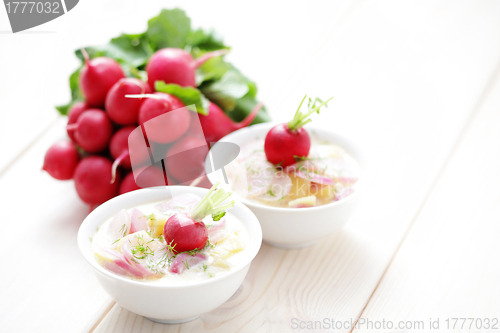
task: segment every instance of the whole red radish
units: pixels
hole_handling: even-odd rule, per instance
[[[107,94],[105,102],[105,108],[108,115],[115,123],[122,125],[133,125],[138,123],[138,116],[139,110],[144,100],[145,99],[126,98],[125,95],[132,94],[144,94],[152,92],[147,84],[147,83],[135,78],[123,78],[114,84]]]
[[[158,186],[162,186],[166,184],[163,172],[159,167],[155,166],[150,166],[145,168],[141,168],[138,172],[139,176],[137,182],[143,186],[138,186],[134,177],[133,172],[129,172],[124,178],[121,183],[119,187],[119,194],[123,194],[125,193],[143,188]]]
[[[262,103],[258,103],[247,117],[239,123],[236,123],[230,118],[214,103],[210,102],[208,115],[205,116],[200,114],[199,115],[200,122],[207,142],[218,142],[221,138],[234,131],[247,126],[253,121],[259,111],[262,107]]]
[[[134,177],[133,172],[129,172],[123,179],[119,187],[119,191],[118,192],[120,195],[131,191],[137,190],[141,188],[136,183]]]
[[[213,57],[223,55],[227,53],[227,50],[220,50],[207,53],[195,60],[192,57],[190,53],[182,49],[174,48],[165,48],[154,53],[147,64],[146,69],[148,76],[148,85],[154,90],[156,81],[163,81],[168,84],[169,83],[177,84],[184,87],[190,86],[194,87],[196,86],[195,75],[195,70],[206,61]]]
[[[173,113],[168,117],[157,117],[170,112],[184,107],[184,104],[176,97],[169,94],[156,92],[157,93],[145,95],[148,97],[143,103],[139,111],[139,124],[144,126],[148,140],[160,143],[169,143],[178,139],[186,133],[190,125],[191,115],[187,109],[177,111]]]
[[[71,142],[59,142],[51,146],[47,151],[45,155],[43,169],[49,173],[54,178],[60,180],[67,180],[72,179],[79,160],[79,155],[75,145]]]
[[[97,153],[106,149],[112,135],[113,127],[111,122],[104,111],[97,109],[88,109],[80,115],[76,123],[67,126],[67,130],[74,135],[75,140],[78,145],[87,152],[92,153]]]
[[[319,113],[320,108],[326,105],[332,98],[324,102],[317,98],[313,101],[309,98],[308,108],[308,112],[304,114],[299,111],[307,95],[303,99],[298,108],[292,121],[274,126],[266,135],[264,147],[265,153],[268,161],[277,166],[284,167],[294,164],[299,160],[308,156],[310,148],[310,138],[307,131],[301,127],[312,120],[307,118],[313,113]],[[319,102],[319,106],[315,104]]]
[[[217,189],[218,183],[213,186],[190,214],[179,213],[170,217],[165,224],[163,234],[166,242],[177,253],[181,252],[199,250],[203,249],[206,245],[208,238],[208,231],[203,221],[206,216],[211,215],[214,221],[220,220],[225,214],[225,210],[230,208],[234,205],[234,201],[228,202],[224,202],[231,194],[221,189]]]
[[[112,182],[115,178],[116,170],[119,165],[127,169],[132,169],[131,158],[131,152],[135,157],[134,162],[136,167],[141,166],[150,160],[148,149],[144,144],[144,142],[137,137],[139,132],[135,131],[137,127],[128,126],[120,129],[114,133],[110,141],[109,147],[111,156],[115,159],[113,164],[112,175]]]
[[[115,162],[125,168],[129,169],[131,168],[131,164],[130,157],[128,140],[130,133],[136,128],[132,126],[128,126],[120,129],[114,133],[110,141],[109,147],[111,156],[115,159]]]
[[[67,125],[75,124],[79,116],[86,110],[91,108],[92,107],[85,102],[76,102],[76,103],[72,105],[68,113],[68,120]],[[68,135],[72,141],[75,141],[74,135],[74,131],[67,130]]]
[[[172,142],[174,143],[164,144],[152,142],[150,144],[151,153],[152,153],[154,159],[163,159],[166,155],[167,152],[170,148],[176,141]]]
[[[195,136],[205,139],[205,137],[202,126],[201,127],[201,122],[199,118],[199,114],[194,112],[193,112],[191,116],[191,120],[190,125],[186,134],[186,135]]]
[[[164,186],[169,184],[165,177],[160,161],[152,165],[140,168],[136,173],[136,177],[135,181],[136,185],[141,188],[145,188],[159,186]]]
[[[112,170],[112,182],[115,182],[116,170],[119,165],[127,169],[131,169],[131,164],[128,140],[130,133],[136,128],[132,126],[128,126],[120,129],[112,135],[109,145],[110,154],[114,159]]]
[[[202,175],[204,171],[204,162],[209,149],[205,140],[199,137],[193,136],[185,136],[173,144],[167,152],[165,160],[165,165],[167,174],[174,177],[182,183],[192,180]]]
[[[208,237],[208,231],[203,221],[196,221],[186,214],[176,214],[168,219],[164,229],[164,235],[165,239],[168,244],[172,243],[171,247],[175,245],[174,250],[177,252],[191,251],[197,249],[201,249],[205,247]]]
[[[85,202],[91,205],[98,205],[116,196],[118,192],[118,182],[111,183],[111,176],[112,162],[105,157],[97,156],[90,156],[83,159],[78,165],[74,173],[75,187],[80,198]]]
[[[124,73],[119,64],[113,59],[106,57],[99,57],[89,60],[89,57],[86,51],[82,49],[82,53],[84,57],[85,64],[80,73],[79,83],[83,94],[89,104],[98,107],[104,106],[106,95],[113,85],[119,80],[125,77]]]

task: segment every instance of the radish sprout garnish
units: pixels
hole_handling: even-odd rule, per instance
[[[267,160],[277,167],[285,168],[308,156],[311,144],[309,136],[303,126],[312,120],[308,118],[314,113],[319,113],[320,108],[326,105],[333,97],[324,102],[318,98],[313,100],[309,97],[308,106],[308,111],[305,113],[299,112],[307,96],[306,94],[301,102],[293,118],[290,122],[276,125],[269,131],[265,139],[264,148]]]
[[[226,199],[233,194],[230,192],[226,192],[222,189],[217,189],[217,186],[221,183],[219,182],[213,186],[206,195],[200,202],[196,208],[191,212],[191,217],[195,220],[200,221],[208,215],[212,215],[213,221],[219,221],[225,214],[225,210],[230,208],[234,205],[234,201],[221,205]]]
[[[169,243],[173,242],[176,246],[175,251],[179,252],[198,251],[202,249],[207,245],[208,239],[208,230],[203,221],[204,218],[210,215],[214,221],[219,221],[226,213],[225,211],[234,205],[234,201],[226,202],[226,200],[233,194],[222,189],[217,189],[218,183],[216,183],[208,192],[205,196],[191,212],[190,214],[178,213],[170,217],[165,224],[163,234],[166,242]]]
[[[292,132],[297,130],[306,124],[312,121],[309,117],[314,113],[319,113],[320,108],[327,105],[327,104],[333,97],[323,102],[320,98],[316,97],[314,102],[310,97],[308,103],[308,112],[304,113],[300,112],[303,103],[307,96],[305,95],[298,108],[295,114],[293,120],[288,123],[288,127]],[[319,106],[315,104],[320,103]]]

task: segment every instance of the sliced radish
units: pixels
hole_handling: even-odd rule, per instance
[[[226,223],[226,219],[224,216],[218,223],[216,222],[211,222],[207,223],[208,228],[208,236],[211,244],[215,244],[225,239],[229,236],[229,233],[225,232],[224,229]]]
[[[340,193],[336,195],[334,201],[338,201],[345,198],[354,192],[355,191],[351,188],[344,188]]]
[[[131,263],[133,267],[141,271],[146,276],[151,275],[155,275],[164,273],[169,259],[171,255],[167,250],[164,244],[157,239],[150,236],[146,231],[142,230],[128,236],[122,240],[121,250],[125,258]]]
[[[126,276],[128,275],[128,271],[127,270],[122,268],[115,263],[113,262],[104,262],[103,265],[103,267],[107,269],[116,274]]]
[[[108,233],[114,240],[122,238],[129,234],[131,221],[129,215],[125,209],[121,209],[114,217],[109,224]]]
[[[222,230],[218,230],[218,231],[209,236],[210,243],[215,245],[216,244],[221,242],[228,238],[230,235],[229,233]]]
[[[94,255],[103,262],[103,266],[108,269],[115,273],[127,276],[131,276],[139,278],[145,277],[151,275],[151,274],[142,268],[138,268],[133,266],[126,258],[123,254],[115,250],[98,246],[93,247]]]
[[[342,183],[346,185],[350,185],[356,183],[358,180],[358,178],[352,177],[335,177],[336,181]]]
[[[236,159],[224,167],[228,180],[229,180],[230,188],[235,192],[242,196],[247,196],[249,184],[247,178],[246,170],[243,162],[238,159]]]
[[[130,218],[128,214],[124,208],[117,213],[109,223],[105,223],[96,233],[93,238],[92,243],[92,247],[96,246],[100,247],[113,249],[117,248],[120,244],[120,240],[129,233],[131,223]]]
[[[204,221],[207,226],[209,236],[213,235],[224,227],[225,227],[226,221],[226,217],[222,217],[218,222],[213,221],[210,216],[210,221]]]
[[[261,157],[255,156],[247,159],[245,163],[246,174],[248,183],[248,195],[256,197],[265,194],[274,177],[275,169],[273,165]]]
[[[158,204],[155,208],[159,210],[161,213],[166,214],[184,213],[188,213],[195,208],[201,199],[199,196],[189,193],[185,194],[179,195],[163,203]]]
[[[148,227],[147,218],[141,211],[136,208],[134,208],[131,212],[131,220],[130,233],[132,234],[142,230],[147,231]]]
[[[193,255],[184,252],[177,255],[171,265],[169,271],[176,274],[179,274],[186,270],[198,265],[203,262],[209,258],[204,254],[200,253],[196,253]]]
[[[300,170],[295,171],[295,176],[309,181],[312,182],[324,185],[333,185],[335,184],[334,180],[325,176],[323,176],[314,172],[310,172],[302,169],[298,169]]]
[[[331,157],[313,161],[315,169],[307,169],[312,170],[317,170],[321,172],[321,174],[334,179],[340,178],[357,180],[360,176],[361,171],[358,165],[353,159],[348,156],[345,156],[342,158]]]

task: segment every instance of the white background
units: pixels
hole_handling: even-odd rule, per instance
[[[51,22],[22,33],[11,34],[5,11],[0,9],[0,195],[2,272],[0,276],[0,332],[151,332],[186,331],[249,332],[290,332],[292,318],[308,321],[320,321],[324,318],[405,321],[441,318],[441,323],[451,317],[498,318],[500,311],[500,191],[500,75],[500,1],[366,1],[362,0],[290,2],[252,1],[122,1],[82,0],[71,12]],[[276,121],[288,120],[305,92],[323,97],[335,96],[330,108],[314,119],[314,123],[349,135],[363,146],[371,161],[364,200],[346,229],[310,248],[298,251],[280,250],[264,245],[239,293],[220,308],[188,324],[169,326],[156,325],[115,305],[100,288],[76,247],[76,232],[88,210],[75,195],[72,182],[57,182],[40,170],[45,150],[54,142],[65,138],[64,125],[53,106],[69,100],[68,75],[79,65],[73,51],[79,47],[104,43],[123,32],[141,32],[146,29],[147,19],[158,14],[161,8],[183,7],[195,26],[214,27],[233,48],[227,58],[258,84],[260,97]],[[480,332],[467,326],[459,332]]]

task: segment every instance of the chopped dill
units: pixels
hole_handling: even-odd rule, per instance
[[[211,248],[215,247],[215,245],[211,243],[209,238],[207,238],[207,242],[205,246],[205,248]]]
[[[199,253],[200,249],[196,248],[195,249],[187,251],[185,251],[183,252],[192,256],[194,256],[198,251]]]
[[[175,250],[175,246],[178,244],[175,243],[172,247],[173,239],[171,242],[166,245],[167,252],[171,253],[174,257]]]
[[[307,156],[303,156],[293,155],[294,158],[296,162],[298,162],[303,161],[308,159],[308,157]]]
[[[154,251],[146,244],[150,243],[145,243],[142,237],[142,234],[140,237],[139,235],[135,237],[143,241],[143,243],[138,242],[138,246],[137,244],[131,251],[132,254],[135,259],[146,259],[149,255],[153,256],[154,255]]]
[[[123,224],[119,230],[119,231],[123,236],[123,237],[127,235],[127,231],[128,231],[126,227],[126,224]]]

